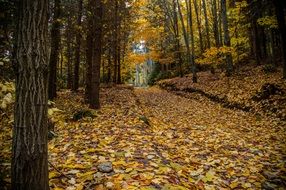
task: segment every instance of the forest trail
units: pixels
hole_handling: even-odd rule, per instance
[[[48,160],[71,179],[60,175],[54,168],[50,167],[50,184],[53,188],[58,187],[74,189],[108,189],[224,189],[244,188],[261,189],[262,185],[275,186],[268,178],[280,180],[279,186],[283,186],[283,179],[285,179],[285,171],[283,159],[285,160],[285,133],[276,122],[268,118],[261,119],[242,111],[226,109],[206,99],[187,99],[154,87],[146,89],[141,88],[133,90],[125,87],[118,87],[114,88],[104,88],[102,94],[102,109],[97,112],[94,119],[86,118],[77,122],[71,121],[63,122],[69,112],[80,108],[84,104],[79,104],[82,96],[75,96],[66,92],[61,93],[56,105],[60,109],[66,111],[56,113],[54,117],[58,119],[57,128],[58,137],[51,141],[49,145],[50,156]],[[99,172],[99,167],[112,162],[113,172],[109,173]]]

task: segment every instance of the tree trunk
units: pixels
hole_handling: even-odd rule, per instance
[[[114,75],[113,82],[116,83],[118,82],[118,78],[117,80],[118,74],[118,52],[117,54],[118,46],[118,16],[119,16],[118,11],[119,11],[118,0],[115,0],[115,4],[114,17],[114,36],[113,36],[114,38],[113,43],[114,41],[113,48],[114,46],[113,50],[113,54],[114,70]]]
[[[194,83],[197,83],[197,78],[196,65],[194,57],[195,57],[195,46],[194,42],[193,25],[192,6],[191,0],[186,0],[186,7],[187,7],[189,11],[188,15],[189,13],[189,21],[188,19],[190,29],[190,33],[191,47],[191,56],[192,54],[191,58],[192,64],[191,68],[192,66],[193,79],[192,79]]]
[[[196,16],[197,23],[199,35],[199,41],[200,49],[200,53],[201,55],[204,51],[203,44],[202,36],[201,21],[199,15],[199,9],[198,5],[197,0],[194,0],[194,5]]]
[[[209,25],[207,13],[206,2],[206,0],[202,0],[202,4],[204,12],[205,21],[206,35],[206,43],[207,41],[206,46],[206,48],[210,48],[210,38],[209,29]]]
[[[227,15],[226,8],[226,0],[221,0],[221,7],[222,19],[224,34],[224,45],[228,47],[231,47],[230,40],[228,25]],[[227,53],[226,55],[227,69],[227,74],[229,77],[233,71],[233,64],[232,57],[231,53]]]
[[[215,41],[215,43],[216,47],[220,47],[221,45],[220,46],[219,36],[218,23],[217,8],[217,4],[216,0],[212,0],[212,7],[213,23],[213,30]]]
[[[286,29],[285,20],[284,11],[286,7],[285,2],[286,1],[280,0],[274,0],[276,13],[279,28],[281,37],[282,50],[283,66],[283,78],[286,79]]]
[[[73,67],[72,60],[72,41],[73,37],[72,32],[72,19],[71,8],[69,7],[68,13],[67,26],[66,34],[67,40],[66,38],[67,44],[67,87],[68,89],[72,89],[73,83],[73,72],[72,65]],[[69,0],[69,6],[70,6],[71,6],[71,2]]]
[[[17,190],[35,189],[48,190],[49,188],[47,150],[47,136],[48,132],[47,125],[47,113],[48,93],[47,89],[48,75],[48,50],[47,46],[48,18],[48,12],[49,4],[48,0],[35,1],[26,0],[22,0],[18,2],[18,10],[17,29],[15,35],[14,57],[13,61],[16,69],[16,96],[13,133],[12,160],[12,189]]]
[[[91,91],[91,87],[92,69],[93,58],[94,44],[93,27],[93,16],[91,15],[92,13],[93,11],[92,7],[92,3],[90,0],[88,3],[88,10],[91,14],[89,14],[87,18],[87,29],[86,48],[86,78],[85,97],[86,103],[90,103]]]
[[[79,0],[78,3],[78,9],[77,24],[76,39],[75,56],[74,73],[74,78],[73,91],[77,91],[79,87],[79,74],[80,58],[81,40],[82,36],[81,35],[82,30],[81,29],[82,10],[82,8],[83,0]]]
[[[94,28],[93,34],[94,34],[94,43],[96,42],[95,46],[94,44],[93,59],[92,69],[91,86],[90,107],[90,108],[95,109],[99,109],[100,107],[99,95],[100,89],[100,71],[101,61],[102,41],[102,28],[103,22],[102,24],[103,5],[101,0],[96,0],[98,1],[93,2],[94,10],[93,14],[94,14],[93,24]]]
[[[56,92],[57,88],[57,67],[59,58],[60,46],[61,37],[60,36],[60,26],[61,28],[60,20],[61,4],[60,0],[54,0],[54,14],[52,27],[51,32],[51,49],[49,67],[49,78],[48,91],[48,95],[49,99],[53,100],[57,96]]]
[[[180,18],[183,31],[184,41],[185,39],[185,44],[187,48],[187,55],[188,65],[189,63],[192,69],[194,67],[194,63],[192,57],[194,55],[191,55],[189,44],[189,40],[186,30],[183,17],[180,4],[179,5],[179,0],[177,0],[178,11],[179,13]],[[193,73],[193,81],[194,83],[198,81],[197,80],[196,73]]]

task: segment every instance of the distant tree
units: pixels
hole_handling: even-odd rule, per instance
[[[226,0],[221,0],[221,7],[222,19],[224,35],[224,45],[228,47],[230,47],[231,46],[230,39],[228,24],[228,20],[226,6]],[[233,69],[233,62],[231,53],[227,53],[226,55],[227,71],[227,75],[230,75],[232,73]]]
[[[205,22],[206,36],[206,48],[210,48],[210,39],[209,24],[209,20],[207,12],[207,9],[206,0],[202,0],[202,4],[204,15]]]
[[[281,39],[282,45],[282,49],[283,67],[283,78],[286,79],[286,32],[285,17],[284,13],[286,8],[286,2],[282,0],[274,0],[274,1],[276,12],[277,19],[280,32]]]
[[[80,58],[81,48],[82,30],[82,18],[83,4],[83,0],[78,0],[78,7],[76,31],[76,39],[75,56],[74,73],[74,78],[73,83],[74,81],[73,88],[72,86],[73,91],[77,91],[79,87],[79,76]]]
[[[49,99],[53,100],[58,95],[56,94],[57,88],[57,67],[59,58],[60,48],[60,43],[61,39],[60,32],[61,23],[60,19],[61,9],[61,1],[59,0],[54,0],[54,4],[53,21],[51,32],[51,49],[49,67],[49,80],[48,91]]]
[[[48,18],[48,14],[49,0],[22,0],[17,2],[17,26],[15,36],[14,64],[16,69],[16,97],[13,132],[12,159],[12,189],[36,189],[49,190],[48,171],[48,159],[47,136],[48,132],[47,123],[47,110],[48,96],[47,92],[48,72],[48,50],[47,46]]]

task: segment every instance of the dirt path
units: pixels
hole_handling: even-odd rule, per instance
[[[102,98],[102,110],[96,113],[97,117],[93,119],[85,119],[79,122],[62,122],[64,114],[58,115],[59,137],[50,143],[50,160],[62,170],[70,179],[60,175],[51,167],[51,186],[74,189],[84,188],[89,189],[183,189],[248,189],[261,189],[261,186],[268,187],[285,187],[283,180],[285,181],[285,127],[268,118],[257,118],[251,114],[235,110],[226,109],[205,99],[187,99],[156,88],[130,90],[125,88],[103,89]],[[83,106],[74,102],[80,102],[80,98],[67,100],[60,98],[58,105],[62,105],[61,109],[68,113],[73,101],[73,110]],[[109,173],[98,172],[98,164],[112,162],[113,172]]]

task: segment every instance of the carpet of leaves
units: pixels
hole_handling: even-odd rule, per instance
[[[82,97],[64,91],[55,105],[65,113],[58,113],[56,130],[58,137],[50,142],[49,149],[50,153],[49,160],[62,174],[51,167],[50,176],[50,184],[52,188],[59,189],[184,189],[261,189],[263,183],[268,180],[269,175],[281,181],[285,180],[285,125],[270,118],[259,119],[248,113],[226,109],[205,99],[204,101],[190,100],[155,88],[147,89],[130,89],[122,87],[104,89],[102,93],[102,110],[95,112],[95,119],[86,118],[78,122],[71,122],[69,117],[76,111],[84,106]],[[113,168],[113,173],[102,173],[98,171],[98,164],[111,161]],[[150,126],[140,120],[143,115],[149,120]],[[280,184],[281,188],[286,187]]]
[[[263,70],[263,66],[254,67],[252,66],[244,66],[230,77],[226,77],[224,73],[218,71],[214,75],[209,72],[202,72],[198,73],[198,83],[193,83],[191,75],[187,75],[184,77],[178,77],[170,79],[163,80],[158,83],[161,87],[174,86],[178,89],[182,91],[188,88],[193,88],[201,90],[209,94],[216,96],[220,98],[225,98],[227,101],[240,104],[246,107],[250,107],[256,113],[270,116],[279,118],[286,121],[286,85],[285,80],[282,79],[282,70],[277,68],[277,71],[270,73],[265,73]],[[265,84],[274,84],[280,87],[284,93],[282,94],[274,94],[267,98],[260,101],[254,101],[253,98],[261,89]],[[194,92],[191,96],[197,96]]]
[[[285,129],[286,124],[269,117],[258,118],[252,114],[241,111],[227,109],[204,98],[198,99],[187,99],[159,89],[154,87],[146,89],[134,89],[121,86],[110,88],[103,88],[101,93],[102,107],[100,111],[92,111],[95,116],[94,118],[84,118],[78,121],[73,121],[72,117],[75,112],[82,109],[87,109],[83,99],[83,94],[75,94],[68,91],[61,91],[55,103],[58,110],[52,116],[56,123],[55,132],[58,136],[49,142],[50,182],[50,187],[57,190],[64,189],[75,190],[86,189],[143,189],[147,190],[156,189],[170,190],[199,189],[260,189],[264,186],[284,189],[286,176],[285,163],[286,154],[285,139]],[[107,162],[112,163],[113,171],[109,173],[100,172],[97,166]],[[5,146],[10,148],[11,141],[6,139]],[[9,148],[3,149],[1,145],[1,152],[9,153]]]

